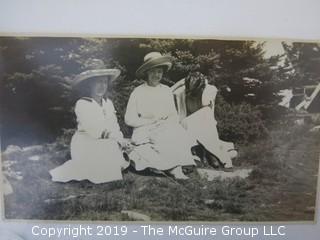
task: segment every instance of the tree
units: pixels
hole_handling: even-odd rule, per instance
[[[18,136],[22,132],[35,135],[35,142],[48,141],[61,134],[63,128],[75,128],[76,124],[73,109],[75,99],[72,99],[72,88],[70,87],[75,76],[86,69],[86,63],[89,58],[98,58],[103,60],[107,67],[120,69],[123,73],[113,84],[109,96],[112,100],[118,113],[118,117],[121,127],[126,136],[130,137],[130,129],[122,122],[129,96],[133,89],[142,83],[144,79],[137,79],[134,73],[143,62],[144,55],[152,50],[173,56],[173,67],[165,76],[164,83],[170,86],[194,71],[199,71],[206,75],[209,82],[217,86],[226,104],[238,105],[245,102],[253,106],[264,113],[263,117],[267,117],[267,112],[274,107],[277,101],[275,94],[281,81],[278,67],[279,57],[264,58],[263,44],[252,41],[191,40],[179,39],[124,39],[80,38],[0,38],[0,46],[2,63],[1,98],[2,133],[6,136]]]
[[[314,85],[320,82],[320,47],[319,43],[301,43],[295,42],[290,44],[283,42],[283,46],[285,50],[286,58],[286,65],[291,69],[290,76],[290,80],[287,85],[292,88],[305,86],[306,85]]]

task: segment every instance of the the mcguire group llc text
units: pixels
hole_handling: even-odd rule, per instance
[[[244,226],[236,226],[226,225],[216,226],[194,225],[169,225],[165,226],[143,225],[131,226],[129,227],[125,225],[88,225],[86,226],[81,224],[77,226],[73,225],[54,227],[42,227],[38,225],[33,226],[31,230],[33,236],[45,236],[49,238],[72,237],[74,238],[88,236],[123,236],[127,235],[160,236],[242,236],[253,237],[261,235],[264,236],[286,236],[286,226],[277,226],[269,225],[256,227]]]

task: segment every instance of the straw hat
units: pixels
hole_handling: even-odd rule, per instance
[[[142,77],[143,77],[146,72],[151,69],[157,67],[165,67],[165,71],[168,71],[172,66],[171,57],[169,56],[165,56],[158,52],[151,52],[144,56],[144,63],[140,66],[136,72],[136,76],[141,78]]]
[[[72,83],[72,86],[75,87],[79,85],[79,84],[91,79],[91,78],[96,77],[104,76],[108,76],[108,81],[114,81],[120,75],[121,71],[118,69],[106,69],[103,61],[99,59],[89,59],[85,64],[88,70],[85,71],[77,75]]]

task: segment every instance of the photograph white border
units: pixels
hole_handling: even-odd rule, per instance
[[[320,0],[271,0],[267,1],[245,0],[236,1],[228,0],[223,1],[215,0],[163,0],[159,5],[159,1],[149,0],[112,0],[108,1],[100,0],[66,0],[62,2],[51,0],[44,0],[40,1],[34,0],[21,1],[17,0],[2,0],[0,11],[0,36],[84,36],[135,37],[189,38],[242,39],[292,39],[300,41],[320,41],[320,30],[319,26],[320,18]],[[320,229],[320,218],[318,208],[316,212],[317,224],[312,226],[302,225],[290,226],[291,232],[289,239],[299,239],[308,235],[308,239],[317,239]],[[20,228],[27,228],[26,224],[16,224],[17,220],[10,223],[9,229]],[[319,187],[320,181],[318,177],[318,197],[317,202],[319,205]]]

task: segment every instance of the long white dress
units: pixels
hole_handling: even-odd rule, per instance
[[[67,182],[73,180],[88,180],[94,183],[100,183],[109,182],[122,179],[122,175],[121,170],[130,164],[124,160],[123,155],[119,147],[118,142],[122,141],[123,137],[118,124],[113,103],[108,98],[105,102],[104,98],[101,106],[94,100],[90,98],[83,98],[78,100],[75,107],[75,111],[77,118],[78,128],[71,141],[71,159],[60,166],[50,171],[53,181],[60,182]],[[106,130],[110,133],[107,139],[102,139],[102,133]]]
[[[168,170],[178,166],[188,166],[195,165],[194,158],[191,153],[191,147],[197,143],[182,127],[179,123],[177,112],[175,108],[173,96],[172,92],[169,87],[161,84],[155,87],[149,86],[146,84],[142,84],[135,89],[131,94],[128,103],[125,116],[125,120],[126,124],[133,127],[132,141],[136,146],[129,156],[130,159],[134,161],[136,170],[142,170],[146,168],[154,168],[160,170]],[[150,124],[150,119],[164,119],[157,123]]]
[[[234,148],[234,144],[231,142],[227,142],[220,139],[217,128],[217,122],[215,118],[214,111],[215,99],[218,91],[216,87],[207,83],[206,83],[201,99],[202,104],[202,108],[188,116],[187,117],[186,97],[184,79],[183,79],[178,82],[171,88],[174,94],[177,105],[179,117],[182,126],[195,138],[205,147],[205,149],[217,157],[223,163],[226,168],[232,167],[232,160],[237,154]]]

